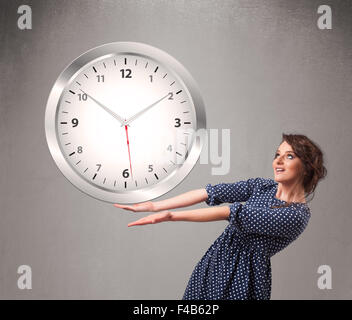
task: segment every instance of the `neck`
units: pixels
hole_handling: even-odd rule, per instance
[[[290,183],[292,182],[287,182],[283,183],[279,182],[278,185],[276,196],[276,198],[280,199],[287,202],[301,202],[306,203],[305,198],[304,189],[301,184],[300,184],[296,182]]]

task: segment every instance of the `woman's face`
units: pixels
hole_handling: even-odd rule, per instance
[[[303,164],[301,160],[296,156],[291,147],[285,140],[279,147],[276,153],[272,164],[274,171],[274,179],[276,182],[287,183],[294,183],[300,180],[302,176],[303,170]]]

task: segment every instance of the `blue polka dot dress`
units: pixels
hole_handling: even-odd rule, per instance
[[[305,229],[310,217],[310,211],[307,205],[303,203],[294,203],[288,207],[276,208],[271,208],[272,206],[285,204],[285,201],[276,198],[278,183],[271,179],[257,178],[252,178],[245,181],[240,181],[236,183],[223,183],[215,185],[205,185],[208,196],[206,203],[211,206],[228,203],[230,208],[229,223],[224,232],[220,235],[206,252],[194,269],[183,296],[184,300],[198,299],[205,300],[250,300],[257,299],[269,300],[271,293],[271,268],[270,257],[283,249],[298,237]]]

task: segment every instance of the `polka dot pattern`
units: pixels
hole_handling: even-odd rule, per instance
[[[276,198],[278,183],[272,179],[252,178],[245,181],[240,181],[236,183],[221,183],[213,186],[207,183],[206,188],[208,195],[206,203],[211,206],[218,205],[222,203],[230,203],[230,214],[228,219],[229,223],[224,232],[220,235],[206,252],[194,269],[183,296],[183,300],[269,300],[271,293],[271,268],[270,257],[285,248],[299,236],[307,226],[310,216],[310,211],[307,205],[303,203],[295,203],[288,207],[282,208],[270,208],[274,205],[281,205],[286,202]]]

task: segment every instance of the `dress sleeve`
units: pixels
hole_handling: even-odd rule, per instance
[[[248,205],[243,205],[239,203],[230,204],[230,209],[229,222],[239,228],[242,232],[250,234],[257,234],[294,239],[298,237],[303,231],[308,223],[310,215],[305,208],[301,208],[294,205],[287,207],[273,209],[264,207],[256,207]]]
[[[207,200],[204,201],[211,206],[218,205],[225,202],[230,203],[247,201],[253,193],[255,184],[259,178],[249,178],[251,179],[241,181],[234,183],[222,183],[212,186],[211,184],[207,184],[205,189],[206,189],[208,196]]]

